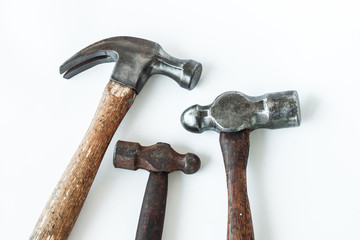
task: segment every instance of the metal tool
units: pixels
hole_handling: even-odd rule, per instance
[[[67,239],[74,225],[89,191],[105,152],[117,128],[138,94],[150,76],[157,74],[163,74],[173,79],[182,87],[190,90],[195,87],[201,75],[202,67],[200,63],[192,60],[181,60],[168,55],[157,43],[142,39],[130,37],[114,37],[97,42],[85,48],[66,61],[60,68],[60,73],[65,73],[64,78],[69,78],[100,63],[116,62],[110,81],[106,87],[96,113],[86,134],[52,194],[37,223],[30,239]]]
[[[117,168],[121,168],[135,170],[141,168],[149,171],[150,173],[143,200],[136,236],[135,240],[160,240],[162,236],[165,213],[166,205],[168,182],[168,173],[178,170],[180,170],[187,174],[192,174],[198,171],[200,167],[200,160],[197,155],[190,153],[182,155],[173,150],[169,144],[163,143],[158,143],[152,146],[144,147],[137,143],[132,142],[118,141],[115,148],[113,164]]]
[[[223,155],[227,179],[228,195],[228,219],[227,240],[254,240],[254,235],[250,207],[247,192],[246,171],[249,149],[249,139],[250,131],[259,128],[268,128],[273,129],[300,126],[300,108],[298,95],[296,91],[291,91],[272,93],[257,97],[248,96],[242,93],[233,91],[224,93],[217,97],[213,103],[207,106],[203,106],[195,105],[185,110],[181,117],[181,121],[184,127],[189,131],[196,133],[200,133],[206,130],[214,130],[220,133],[220,143]]]

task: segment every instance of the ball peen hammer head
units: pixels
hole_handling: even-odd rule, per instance
[[[253,130],[259,128],[266,128],[275,129],[299,126],[301,121],[299,99],[296,91],[289,91],[270,93],[256,97],[248,96],[240,92],[231,91],[224,93],[217,97],[212,104],[205,106],[195,105],[190,107],[184,111],[181,117],[181,122],[185,129],[191,132],[197,133],[201,133],[206,130],[214,130],[218,132],[237,132],[246,129]]]
[[[159,172],[168,173],[179,170],[187,174],[193,174],[199,170],[201,163],[199,157],[193,153],[181,154],[178,153],[168,144],[160,142],[154,145],[146,147],[142,146],[138,143],[122,141],[118,141],[115,147],[113,161],[114,167],[135,170],[139,169],[139,168],[158,173]]]
[[[131,37],[113,37],[95,43],[81,50],[60,66],[60,74],[65,73],[64,78],[68,79],[98,64],[110,62],[116,62],[111,79],[131,88],[139,93],[149,77],[155,74],[163,74],[173,79],[182,87],[190,90],[194,88],[199,80],[202,70],[202,65],[194,60],[181,60],[173,57],[166,53],[159,44],[143,39]]]

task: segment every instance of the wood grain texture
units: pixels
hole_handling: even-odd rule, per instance
[[[254,234],[251,213],[247,191],[246,172],[249,150],[249,138],[250,130],[244,130],[236,133],[220,133],[220,143],[223,155],[227,179],[228,195],[228,221],[227,240],[254,240]]]
[[[112,138],[120,123],[135,99],[136,95],[135,91],[130,88],[111,80],[106,87],[100,103],[89,128],[81,143],[70,162],[53,192],[36,225],[30,239],[33,240],[48,240],[67,239],[75,223],[90,189],[103,157]]]
[[[167,195],[168,185],[168,173],[155,173],[151,172],[148,180],[144,196],[136,234],[136,240],[161,240],[162,236],[165,215]]]

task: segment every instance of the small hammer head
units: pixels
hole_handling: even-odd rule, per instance
[[[65,73],[64,78],[68,79],[81,72],[101,63],[116,62],[111,79],[131,88],[139,93],[149,77],[154,74],[162,74],[172,78],[182,87],[190,90],[195,87],[200,77],[202,69],[202,65],[194,60],[182,60],[172,57],[163,50],[160,45],[154,42],[142,39],[131,37],[114,37],[100,41],[89,46],[77,53],[65,62],[60,68],[60,74]]]
[[[127,169],[136,170],[140,168],[147,170],[151,172],[162,172],[169,173],[175,171],[180,170],[187,174],[191,174],[197,172],[200,167],[200,160],[198,156],[192,153],[182,154],[177,153],[169,144],[163,143],[158,143],[154,145],[146,147],[141,146],[139,143],[120,141],[118,141],[115,147],[113,163],[116,168],[123,168]]]
[[[240,92],[231,91],[222,94],[216,98],[212,104],[205,106],[194,105],[185,110],[181,117],[181,122],[186,130],[196,133],[200,133],[206,130],[214,130],[218,132],[236,132],[246,129],[253,130],[259,128],[267,128],[274,129],[300,126],[300,108],[298,95],[296,91],[290,91],[271,93],[256,97],[248,96]]]

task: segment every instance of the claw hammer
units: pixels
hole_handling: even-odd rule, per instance
[[[101,63],[116,62],[115,66],[109,82],[106,87],[94,117],[83,139],[49,199],[30,237],[31,240],[67,239],[75,223],[90,189],[103,157],[112,138],[120,123],[132,104],[136,96],[150,77],[155,74],[163,74],[173,79],[182,87],[190,90],[195,87],[201,75],[202,65],[194,60],[182,60],[172,57],[163,50],[160,45],[152,41],[131,37],[113,37],[95,43],[81,50],[63,64],[60,68],[60,73],[65,73],[63,77],[68,79],[81,72]]]
[[[228,217],[227,240],[254,240],[254,233],[249,201],[247,191],[246,170],[250,145],[249,140],[250,131],[260,128],[267,128],[274,129],[300,126],[300,108],[298,95],[296,91],[290,91],[271,93],[256,97],[248,96],[239,92],[232,91],[224,93],[217,97],[212,104],[205,106],[194,105],[185,110],[181,117],[181,121],[184,127],[189,131],[196,133],[200,133],[206,130],[214,130],[220,133],[220,142],[226,173],[228,193]]]

